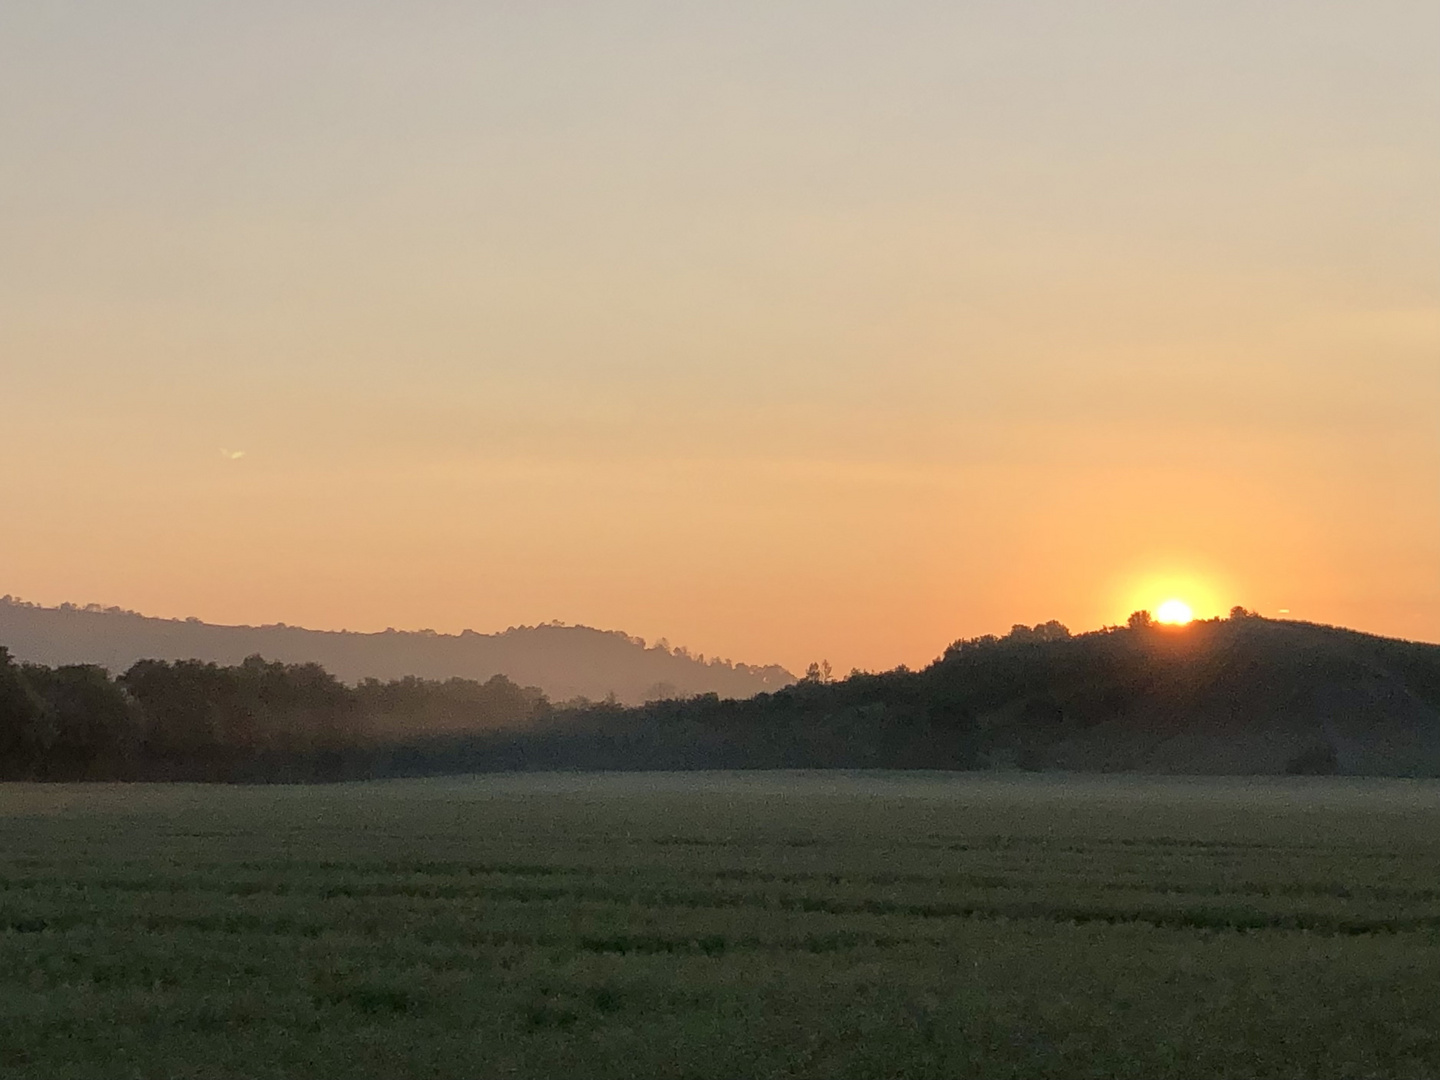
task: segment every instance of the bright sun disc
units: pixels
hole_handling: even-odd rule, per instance
[[[1173,625],[1182,625],[1187,624],[1193,620],[1193,612],[1189,605],[1177,599],[1171,599],[1162,603],[1156,610],[1155,617],[1157,622]]]

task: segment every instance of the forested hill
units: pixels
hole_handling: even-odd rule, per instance
[[[651,645],[621,632],[555,624],[512,628],[501,633],[444,635],[432,631],[363,633],[318,631],[280,624],[260,627],[211,625],[197,620],[164,620],[114,608],[66,605],[50,609],[4,597],[0,599],[0,640],[18,660],[49,665],[92,663],[119,674],[141,659],[194,659],[234,666],[253,654],[288,663],[319,663],[339,679],[352,683],[367,678],[387,680],[412,676],[429,679],[463,678],[484,681],[499,673],[520,684],[539,687],[555,702],[580,697],[601,700],[611,695],[623,703],[637,703],[656,698],[710,693],[739,698],[780,688],[794,680],[793,674],[776,665],[762,667],[696,655],[661,644]]]
[[[926,670],[859,674],[833,684],[812,679],[742,702],[712,698],[660,702],[629,710],[597,708],[565,716],[543,730],[442,749],[423,764],[426,769],[789,767],[984,769],[1005,768],[1209,774],[1321,773],[1440,776],[1440,646],[1386,639],[1337,628],[1263,619],[1237,609],[1230,618],[1174,627],[1148,625],[1139,613],[1132,625],[1073,636],[1058,624],[1014,629],[1009,636],[959,641]]]
[[[863,674],[832,683],[815,673],[793,685],[738,701],[710,693],[643,704],[552,705],[540,690],[505,679],[342,683],[318,665],[247,659],[237,666],[144,659],[114,677],[99,667],[14,664],[0,646],[0,777],[47,779],[330,779],[534,769],[864,768],[1009,769],[1254,774],[1315,773],[1440,777],[1440,646],[1392,640],[1323,626],[1266,620],[1238,611],[1229,618],[1174,627],[1134,624],[1075,636],[1056,623],[956,643],[925,670]]]

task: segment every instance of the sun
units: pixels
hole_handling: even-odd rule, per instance
[[[1158,623],[1180,626],[1190,623],[1194,617],[1191,607],[1182,600],[1172,598],[1165,601],[1158,606],[1155,613],[1155,618]]]

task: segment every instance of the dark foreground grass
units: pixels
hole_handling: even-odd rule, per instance
[[[541,1076],[1435,1076],[1440,1068],[1440,785],[1414,782],[1073,780],[926,775],[509,776],[314,788],[0,786],[0,1075],[20,1077]]]

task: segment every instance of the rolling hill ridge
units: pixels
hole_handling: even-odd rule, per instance
[[[314,630],[280,624],[255,627],[216,625],[193,619],[164,619],[97,605],[45,607],[0,597],[0,641],[19,660],[50,665],[88,663],[119,674],[141,659],[195,659],[232,666],[255,654],[286,663],[319,663],[339,679],[353,683],[366,678],[488,679],[499,673],[520,684],[537,686],[556,702],[582,697],[598,700],[612,696],[622,703],[637,704],[653,698],[713,692],[727,697],[745,697],[792,683],[796,677],[779,665],[758,666],[695,655],[613,631],[551,623],[485,634],[468,630],[451,636],[427,630],[368,633]]]
[[[835,683],[812,679],[744,701],[704,698],[655,702],[634,710],[579,710],[551,729],[475,746],[469,767],[766,768],[806,767],[1071,770],[1206,774],[1318,773],[1440,776],[1440,647],[1306,623],[1270,620],[1237,611],[1232,617],[1176,626],[1117,627],[1073,636],[1057,623],[1015,629],[1008,635],[958,641],[925,670],[853,675]]]
[[[655,694],[642,705],[578,700],[555,702],[540,689],[498,672],[485,679],[363,678],[348,686],[319,664],[248,658],[238,665],[144,659],[114,677],[98,667],[46,666],[0,653],[0,773],[19,778],[329,779],[517,770],[866,769],[1000,769],[1189,774],[1310,774],[1440,776],[1440,647],[1306,623],[1264,619],[1238,609],[1229,617],[1174,627],[1137,622],[1073,636],[1057,622],[956,642],[925,669],[861,673],[833,682],[815,671],[796,683],[739,698],[712,691]],[[634,652],[678,659],[616,635],[559,627],[616,642]]]

